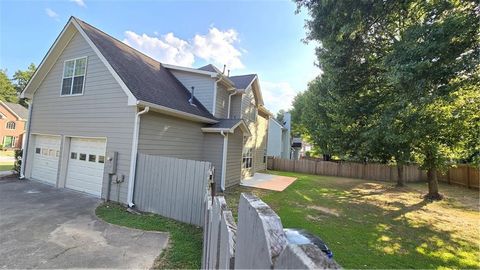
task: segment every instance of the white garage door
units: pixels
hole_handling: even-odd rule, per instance
[[[35,145],[33,163],[31,178],[43,181],[56,185],[57,177],[58,165],[60,153],[60,146],[61,142],[60,137],[53,136],[39,135],[35,135]]]
[[[88,193],[100,197],[102,189],[104,167],[106,146],[106,140],[101,139],[72,138],[71,141],[66,182],[65,187]]]

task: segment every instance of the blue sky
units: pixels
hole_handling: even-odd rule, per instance
[[[295,4],[290,1],[99,1],[87,0],[43,1],[8,1],[0,1],[0,69],[6,69],[10,76],[18,69],[24,69],[32,62],[38,65],[71,15],[76,16],[85,21],[164,63],[196,67],[212,62],[221,69],[225,63],[233,75],[255,73],[259,75],[266,105],[272,112],[288,108],[294,95],[306,88],[308,82],[321,72],[315,65],[314,44],[305,44],[300,40],[305,37],[304,21],[307,17],[306,13],[295,14]]]

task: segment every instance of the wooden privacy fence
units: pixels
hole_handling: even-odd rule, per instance
[[[289,244],[286,237],[279,217],[268,205],[253,195],[241,193],[238,211],[238,225],[236,224],[231,211],[228,210],[227,205],[223,196],[207,197],[206,201],[202,265],[202,269],[337,269],[341,267],[332,259],[327,258],[319,248],[312,244]]]
[[[267,169],[274,170],[296,172],[321,175],[334,176],[371,180],[390,181],[394,182],[398,180],[397,166],[393,166],[384,164],[370,164],[343,162],[335,162],[303,159],[301,160],[292,160],[269,157],[267,163]],[[445,183],[454,184],[477,189],[480,187],[480,168],[463,165],[459,165],[456,167],[450,168],[447,173],[438,175],[438,180]],[[427,181],[427,174],[425,170],[421,170],[418,165],[407,165],[403,167],[403,174],[406,182]]]
[[[134,201],[137,208],[142,211],[151,212],[183,222],[200,226],[203,226],[204,220],[204,204],[205,194],[210,173],[211,163],[202,161],[188,160],[159,156],[138,153],[138,157],[134,195]]]

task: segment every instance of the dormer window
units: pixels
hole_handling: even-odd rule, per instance
[[[87,57],[81,57],[83,58],[78,58],[70,60],[65,61],[64,65],[62,85],[61,94],[63,96],[82,95],[83,93],[87,61]]]

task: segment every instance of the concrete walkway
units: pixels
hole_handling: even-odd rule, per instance
[[[298,178],[283,176],[275,175],[260,173],[255,173],[253,177],[247,178],[241,181],[241,185],[244,186],[264,189],[276,191],[283,191]]]
[[[0,178],[11,177],[15,177],[13,176],[14,174],[12,170],[11,170],[7,171],[0,171]]]
[[[57,189],[47,185],[27,180],[12,180],[0,180],[0,268],[128,268],[143,269],[151,267],[155,259],[166,246],[168,239],[168,233],[149,232],[111,225],[99,220],[94,213],[96,206],[100,203],[99,199],[65,189]]]

